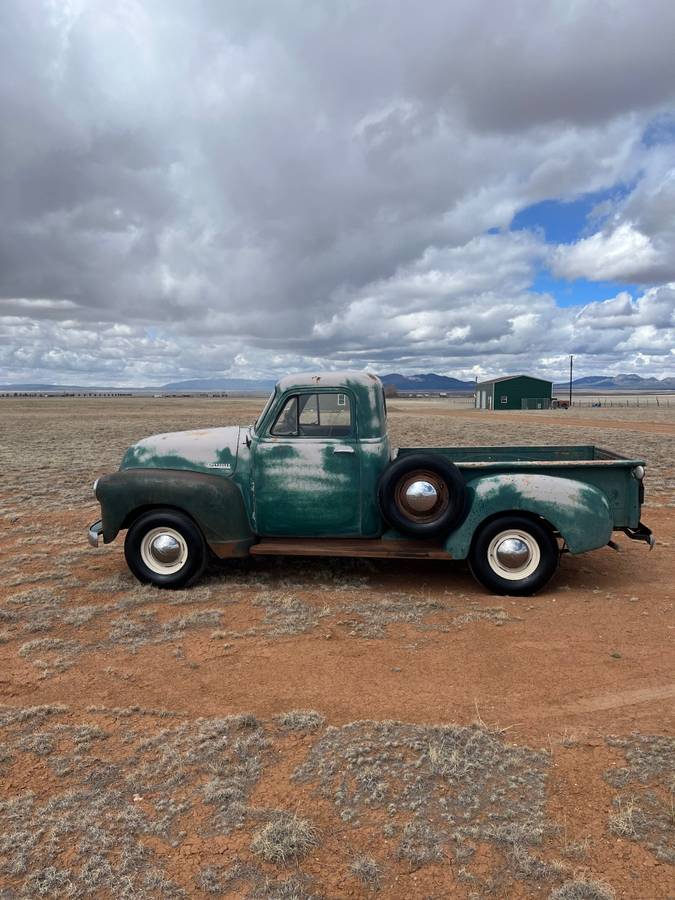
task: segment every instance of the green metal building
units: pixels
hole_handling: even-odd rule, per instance
[[[508,376],[477,383],[475,397],[475,407],[480,409],[503,410],[528,409],[547,409],[551,407],[552,387],[552,382],[524,375]]]

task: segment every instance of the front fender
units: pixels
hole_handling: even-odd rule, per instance
[[[605,546],[611,538],[613,527],[613,518],[607,497],[600,489],[576,480],[540,474],[508,473],[489,476],[481,476],[467,483],[468,513],[461,525],[446,539],[445,547],[454,559],[467,558],[475,531],[482,522],[498,513],[519,512],[528,513],[543,517],[560,533],[571,553],[579,553]]]
[[[232,480],[216,475],[187,471],[139,468],[122,470],[99,478],[95,492],[102,509],[102,533],[105,544],[113,541],[121,529],[126,528],[134,512],[157,507],[171,507],[187,513],[201,529],[208,544],[219,555],[238,555],[245,552],[255,539],[240,490]]]

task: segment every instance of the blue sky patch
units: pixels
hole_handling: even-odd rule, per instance
[[[546,200],[525,208],[516,214],[511,225],[511,230],[541,229],[548,243],[570,243],[589,234],[596,229],[597,222],[589,222],[589,217],[592,211],[598,204],[608,201],[615,202],[623,198],[630,191],[627,185],[607,190],[589,193],[573,201]]]
[[[642,137],[642,142],[645,146],[650,147],[660,144],[669,144],[675,142],[675,114],[665,114],[654,119],[647,125]]]
[[[531,290],[538,293],[549,293],[555,298],[557,306],[564,307],[583,305],[612,298],[622,291],[628,292],[634,298],[638,295],[633,285],[609,281],[589,281],[585,279],[578,279],[571,281],[554,277],[548,270],[540,270],[532,285]]]

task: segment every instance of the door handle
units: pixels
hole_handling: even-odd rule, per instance
[[[335,446],[332,454],[352,454],[355,452],[353,447],[349,446]]]

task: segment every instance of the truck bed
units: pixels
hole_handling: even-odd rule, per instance
[[[573,479],[596,487],[604,493],[611,508],[615,527],[638,527],[640,506],[644,498],[644,484],[632,477],[634,466],[645,465],[644,460],[627,458],[607,449],[591,445],[549,446],[458,447],[448,448],[400,448],[397,456],[421,452],[439,455],[456,464],[468,483],[477,478],[508,473],[523,473]]]
[[[526,446],[449,447],[399,448],[397,457],[415,453],[428,453],[440,455],[461,467],[490,464],[504,464],[513,463],[518,465],[543,463],[550,465],[586,464],[590,463],[619,466],[645,464],[640,460],[631,460],[607,449],[591,445],[532,445]]]

